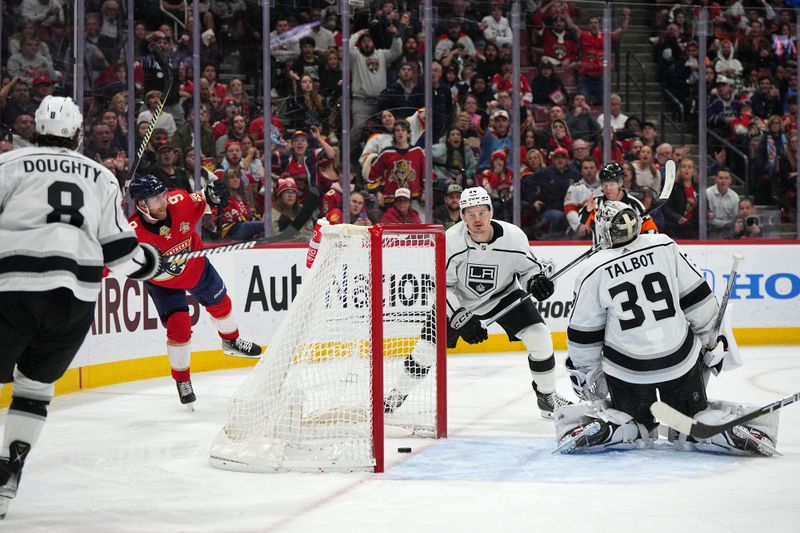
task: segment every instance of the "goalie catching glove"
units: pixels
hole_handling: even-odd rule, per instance
[[[528,292],[539,301],[543,301],[550,297],[554,292],[554,284],[549,278],[542,273],[539,273],[530,279],[528,283]]]
[[[212,207],[222,209],[226,207],[230,198],[230,193],[226,185],[220,180],[213,180],[209,182],[204,191],[205,197],[208,204]]]
[[[577,368],[572,361],[570,357],[565,360],[565,364],[574,392],[581,400],[588,401],[605,399],[609,393],[605,378],[605,374],[600,367],[587,371]]]
[[[717,337],[717,341],[713,348],[703,350],[703,364],[710,369],[712,373],[716,376],[723,370],[730,370],[741,365],[741,360],[738,355],[734,350],[729,348],[729,341],[725,335],[721,335]]]
[[[486,340],[488,336],[487,330],[481,324],[478,318],[474,316],[471,312],[462,307],[455,311],[449,322],[451,328],[458,331],[460,336],[469,344],[476,344]]]

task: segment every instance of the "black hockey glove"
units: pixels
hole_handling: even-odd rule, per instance
[[[449,323],[452,328],[458,331],[460,336],[469,344],[476,344],[486,340],[488,336],[487,330],[481,324],[478,318],[473,315],[469,311],[462,307],[455,312],[451,318]]]
[[[144,253],[145,262],[139,270],[129,275],[129,278],[144,281],[157,277],[165,271],[169,265],[168,261],[163,257],[158,249],[153,245],[145,243],[138,244]]]
[[[528,285],[528,292],[539,301],[543,301],[550,297],[554,292],[554,285],[552,281],[542,273],[539,273],[529,280]]]
[[[207,203],[212,207],[222,209],[226,207],[230,198],[230,194],[226,185],[220,180],[212,180],[206,187],[204,192]]]

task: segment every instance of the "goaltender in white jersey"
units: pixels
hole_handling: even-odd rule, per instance
[[[568,367],[576,394],[583,399],[595,401],[590,405],[569,406],[557,411],[557,435],[561,452],[621,445],[649,446],[658,435],[650,407],[658,398],[676,409],[705,423],[722,421],[738,412],[741,406],[727,402],[707,400],[702,366],[714,367],[728,357],[733,336],[718,339],[714,324],[720,307],[703,275],[672,239],[662,234],[640,234],[642,220],[633,206],[617,201],[607,201],[599,209],[596,222],[597,235],[602,249],[589,259],[577,279],[573,309],[568,328]],[[769,454],[774,444],[777,419],[764,418],[750,426],[743,426],[692,445],[717,451]],[[681,446],[686,445],[686,438],[673,437]]]
[[[0,518],[4,518],[10,499],[15,497],[22,468],[44,425],[48,405],[54,394],[54,383],[66,371],[91,327],[104,266],[137,279],[150,279],[164,270],[159,250],[147,244],[140,245],[121,208],[121,192],[116,178],[106,168],[75,151],[80,143],[82,115],[70,98],[47,96],[36,112],[37,146],[15,150],[0,155],[0,382],[13,382],[13,391],[0,450]]]
[[[480,343],[488,338],[487,331],[480,321],[490,319],[529,294],[541,301],[550,297],[554,289],[553,284],[543,272],[543,265],[532,253],[526,236],[517,226],[501,221],[492,220],[492,202],[487,192],[481,186],[463,190],[460,201],[462,221],[446,231],[447,251],[446,277],[447,284],[448,348],[455,347],[459,337],[471,344]],[[510,312],[498,318],[497,322],[506,332],[510,340],[522,340],[528,350],[529,367],[533,378],[532,384],[542,416],[550,419],[556,407],[570,403],[555,392],[555,362],[550,332],[531,299],[527,298],[523,303]],[[433,360],[433,345],[424,331],[436,331],[429,323],[424,329],[420,340],[406,361],[405,367],[407,371],[385,400],[385,412],[392,413],[402,404],[415,382],[425,376]]]

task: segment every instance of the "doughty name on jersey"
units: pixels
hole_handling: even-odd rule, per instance
[[[35,172],[39,172],[43,173],[48,172],[53,173],[58,172],[80,176],[86,179],[92,179],[96,182],[102,173],[102,169],[93,167],[83,163],[72,156],[64,154],[57,157],[32,160],[23,160],[22,162],[24,173],[29,174]]]

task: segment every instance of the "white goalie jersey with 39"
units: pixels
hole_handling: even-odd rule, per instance
[[[522,230],[511,224],[502,221],[492,220],[494,235],[491,241],[486,243],[476,243],[470,236],[464,223],[457,223],[446,232],[447,264],[447,290],[448,316],[461,307],[465,308],[476,315],[485,315],[497,305],[502,297],[517,289],[527,287],[527,281],[534,275],[542,271],[543,265],[532,253],[526,236]]]
[[[66,148],[31,147],[16,150],[0,155],[0,291],[45,291],[63,287],[69,288],[79,300],[94,302],[97,297],[104,265],[125,274],[137,272],[144,263],[142,250],[121,209],[121,192],[116,177],[102,165]]]
[[[623,247],[602,250],[589,259],[577,279],[574,302],[567,340],[569,354],[575,366],[582,369],[593,369],[601,365],[604,372],[628,383],[647,384],[671,380],[686,374],[696,363],[702,345],[708,344],[718,305],[706,281],[697,268],[669,237],[659,234],[653,235],[645,234]]]

